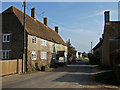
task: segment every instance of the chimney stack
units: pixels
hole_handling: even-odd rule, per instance
[[[37,9],[33,8],[31,10],[31,18],[32,16],[35,20],[36,18],[36,10]]]
[[[110,11],[105,11],[104,14],[105,24],[108,23],[109,23],[110,19]]]
[[[48,23],[48,18],[46,17],[44,17],[44,23],[47,27]]]
[[[55,30],[58,34],[58,26],[55,26]]]
[[[102,40],[102,38],[98,38],[100,39],[101,42]]]
[[[102,40],[104,38],[104,34],[102,34]]]

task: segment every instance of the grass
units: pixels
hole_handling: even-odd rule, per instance
[[[82,61],[89,62],[89,59],[81,58],[76,58],[76,61]]]

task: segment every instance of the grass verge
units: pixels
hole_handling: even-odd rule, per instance
[[[80,58],[76,58],[76,61],[82,61],[89,62],[89,59]]]

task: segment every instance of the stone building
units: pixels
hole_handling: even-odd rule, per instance
[[[105,20],[104,31],[102,38],[102,42],[100,46],[101,47],[95,48],[96,46],[94,48],[94,52],[98,51],[99,52],[100,62],[101,60],[101,65],[103,65],[108,66],[113,68],[113,71],[115,71],[117,77],[120,82],[120,21],[110,21],[110,13],[109,11],[105,11],[104,16],[105,16]],[[97,46],[99,44],[98,42]]]
[[[105,11],[104,15],[105,17],[105,19],[104,32],[101,39],[102,41],[100,45],[100,42],[93,48],[95,53],[96,49],[99,53],[101,61],[101,64],[104,65],[111,66],[112,64],[111,60],[110,59],[110,54],[114,51],[120,48],[120,39],[117,37],[120,37],[120,26],[119,28],[120,24],[120,21],[110,21],[110,12],[109,11]],[[99,45],[99,46],[97,49],[96,47]]]
[[[100,40],[97,44],[92,50],[93,50],[93,53],[97,60],[100,60],[97,62],[101,62],[98,64],[102,64],[102,43],[103,41],[101,37]]]
[[[55,26],[55,30],[54,30],[47,26],[48,20],[45,16],[44,20],[44,24],[40,22],[36,19],[36,10],[37,9],[33,8],[31,10],[31,16],[30,16],[26,14],[25,17],[25,25],[26,35],[27,53],[27,61],[26,65],[27,67],[27,71],[33,71],[37,69],[39,69],[43,66],[49,67],[51,66],[53,62],[59,62],[59,60],[62,60],[64,62],[68,61],[67,60],[67,46],[63,40],[58,33],[59,26]],[[2,48],[0,49],[1,57],[2,60],[7,59],[23,59],[24,57],[23,52],[24,54],[24,13],[18,9],[13,6],[11,6],[6,10],[2,12],[2,33],[0,42],[2,43]],[[64,52],[63,53],[60,57],[59,54],[60,52]],[[25,64],[24,62],[23,64]]]

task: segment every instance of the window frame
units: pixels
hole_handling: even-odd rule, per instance
[[[2,59],[9,59],[9,51],[8,50],[2,51]],[[3,54],[4,53],[4,55]],[[3,57],[4,56],[4,58]],[[8,53],[8,54],[7,54]],[[8,56],[7,55],[8,55]]]
[[[3,34],[2,37],[2,42],[10,42],[10,34]]]
[[[43,46],[47,46],[47,40],[41,39],[41,45]]]
[[[32,60],[36,60],[37,58],[36,52],[34,51],[32,51]]]
[[[41,59],[47,59],[47,52],[41,52]]]
[[[36,44],[37,42],[37,37],[36,36],[32,36],[32,43]]]
[[[63,45],[61,43],[60,45],[60,49],[63,49]]]

